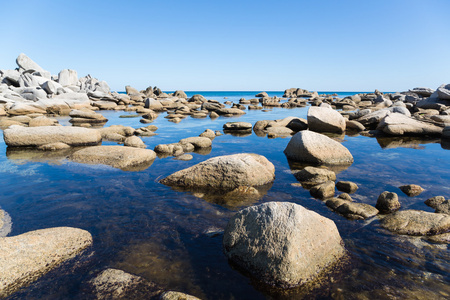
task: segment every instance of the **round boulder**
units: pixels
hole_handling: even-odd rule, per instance
[[[292,160],[297,161],[315,164],[346,165],[353,164],[353,157],[347,148],[342,145],[338,142],[324,135],[307,130],[297,133],[293,136],[284,151],[287,158]]]
[[[341,114],[334,110],[330,108],[324,107],[319,107],[311,106],[308,111],[307,120],[309,129],[313,131],[320,132],[332,132],[341,133],[345,131],[346,127],[346,120]]]
[[[240,186],[260,186],[271,182],[274,178],[275,169],[272,163],[264,157],[260,155],[248,153],[238,154],[224,156],[214,157],[186,169],[178,171],[159,181],[167,186],[175,186],[191,188],[209,188],[225,190],[230,190],[238,188]]]
[[[375,207],[382,213],[389,213],[395,211],[399,209],[401,205],[398,199],[398,195],[397,194],[392,192],[384,191],[384,192],[380,194],[377,200],[376,206]]]
[[[312,280],[328,267],[336,263],[345,253],[343,242],[333,221],[324,217],[297,204],[285,202],[269,202],[261,205],[248,207],[235,214],[229,221],[224,233],[223,244],[225,253],[228,259],[260,280],[269,284],[284,288],[300,285]]]

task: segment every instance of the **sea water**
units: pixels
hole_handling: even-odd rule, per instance
[[[57,155],[8,149],[1,138],[0,145],[0,170],[2,181],[0,192],[0,207],[9,213],[13,223],[11,236],[38,229],[61,226],[69,226],[85,229],[93,235],[94,244],[81,259],[68,262],[10,297],[12,299],[88,299],[93,298],[85,283],[105,268],[117,268],[143,277],[166,289],[188,293],[203,299],[281,299],[318,298],[349,299],[402,298],[445,299],[450,297],[450,252],[448,246],[431,244],[417,237],[401,236],[380,228],[378,216],[368,220],[354,221],[348,220],[327,208],[322,201],[312,198],[307,190],[292,184],[297,182],[292,173],[298,166],[289,163],[283,152],[290,138],[275,138],[259,137],[253,133],[245,136],[223,135],[215,138],[210,151],[194,153],[192,161],[182,161],[171,158],[157,158],[148,169],[137,172],[128,172],[102,165],[77,164]],[[231,216],[239,209],[269,201],[286,201],[299,204],[335,221],[349,255],[339,270],[315,285],[283,291],[266,286],[244,275],[230,265],[222,251],[223,230]],[[348,180],[357,183],[360,188],[351,196],[357,201],[375,206],[379,194],[385,191],[397,192],[403,209],[434,211],[423,203],[428,198],[439,195],[450,197],[450,153],[440,139],[374,138],[356,135],[333,136],[351,151],[355,163],[337,173],[337,180]],[[265,156],[275,165],[275,180],[262,199],[228,202],[199,198],[194,194],[174,190],[159,183],[159,179],[212,157],[250,151]],[[158,144],[178,142],[182,138],[197,136],[206,129],[222,130],[223,123],[237,121],[254,123],[259,120],[272,120],[292,116],[306,118],[308,107],[288,109],[274,107],[265,112],[248,110],[240,117],[209,119],[196,119],[188,117],[177,124],[167,121],[163,112],[152,124],[158,127],[157,136],[141,137],[150,150]],[[240,98],[254,98],[255,92],[187,92],[188,96],[199,93],[209,99],[238,102]],[[106,126],[117,124],[138,128],[146,125],[140,123],[138,118],[119,118],[135,112],[100,111],[109,120]],[[419,184],[426,190],[418,196],[409,198],[397,188],[405,184]],[[60,124],[70,125],[68,117],[59,117]],[[282,96],[283,92],[268,92],[269,96]],[[103,142],[106,146],[116,144],[112,142]],[[352,93],[337,93],[341,97]]]

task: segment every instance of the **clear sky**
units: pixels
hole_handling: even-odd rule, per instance
[[[197,1],[193,0],[171,1],[96,1],[0,0],[1,37],[0,46],[0,69],[14,69],[16,58],[22,51],[54,75],[64,68],[77,69],[79,77],[89,74],[99,79],[107,81],[113,90],[124,90],[125,84],[141,89],[156,85],[163,90],[282,90],[292,87],[323,91],[371,91],[375,89],[386,91],[401,91],[420,86],[435,88],[444,83],[450,83],[450,0],[370,0],[347,1],[343,0],[305,1],[233,1]]]

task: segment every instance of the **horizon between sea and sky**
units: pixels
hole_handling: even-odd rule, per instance
[[[108,83],[112,90],[123,91],[126,84],[142,90],[149,86],[157,86],[165,91],[181,90],[190,91],[280,91],[293,87],[322,91],[402,91],[421,86],[436,89],[439,85],[450,82],[450,41],[447,37],[450,23],[447,13],[450,9],[450,0],[419,1],[415,0],[373,1],[150,1],[34,1],[3,1],[0,17],[8,29],[3,32],[3,41],[0,50],[0,69],[16,69],[14,59],[23,52],[54,75],[64,68],[75,69],[80,77],[89,74]]]

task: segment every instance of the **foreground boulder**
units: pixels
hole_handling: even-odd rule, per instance
[[[13,147],[36,147],[59,142],[72,146],[83,146],[96,145],[100,143],[102,139],[101,134],[95,130],[84,128],[60,126],[48,126],[32,127],[12,126],[9,128],[4,130],[4,140],[7,145]]]
[[[25,233],[17,236],[0,238],[0,297],[6,296],[12,293],[21,287],[35,280],[63,262],[73,257],[92,244],[92,237],[90,233],[81,229],[66,227],[58,227],[56,228],[43,229]]]
[[[344,165],[353,163],[353,157],[347,148],[342,145],[338,142],[324,135],[307,130],[297,133],[293,136],[284,151],[287,158],[296,161],[317,164]]]
[[[320,273],[338,261],[345,253],[343,242],[333,221],[324,217],[297,204],[284,202],[269,202],[261,205],[248,207],[235,214],[230,220],[225,230],[223,241],[224,251],[228,259],[256,278],[266,283],[280,287],[291,287],[303,284],[318,277]]]
[[[307,119],[309,128],[310,130],[318,132],[333,132],[340,133],[345,131],[346,127],[346,119],[338,112],[330,108],[324,107],[319,107],[311,106],[308,111]]]
[[[102,164],[107,165],[127,171],[137,171],[146,169],[151,165],[156,157],[156,153],[152,150],[123,146],[95,146],[82,149],[75,152],[69,157],[72,161],[81,163],[92,164]]]
[[[450,231],[450,216],[445,214],[435,213],[431,213],[423,211],[413,210],[405,210],[396,212],[387,216],[381,220],[381,227],[400,234],[413,235],[434,235],[444,233]]]
[[[167,186],[176,186],[190,188],[201,188],[227,190],[232,190],[242,186],[258,186],[273,182],[275,169],[272,163],[264,157],[260,155],[248,153],[214,157],[191,167],[177,172],[159,181]]]

